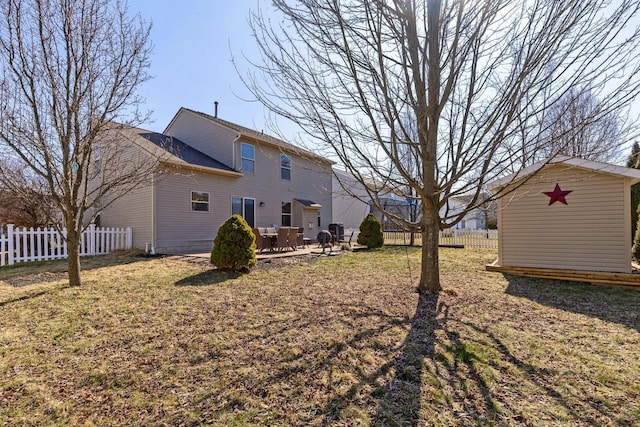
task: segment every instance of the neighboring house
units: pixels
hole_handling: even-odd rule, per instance
[[[463,218],[452,229],[480,229],[495,228],[497,221],[497,203],[494,201],[484,203],[465,214]],[[471,200],[472,196],[468,195],[450,197],[447,206],[441,208],[440,213],[441,217],[450,216],[454,216],[463,211]],[[489,197],[488,193],[485,198]]]
[[[207,114],[181,107],[163,134],[132,128],[122,128],[123,135],[145,150],[152,152],[162,151],[162,169],[152,185],[135,191],[120,198],[101,213],[100,222],[102,227],[121,226],[132,226],[134,247],[164,253],[210,251],[219,227],[233,214],[241,214],[251,227],[276,226],[303,226],[305,235],[314,239],[319,229],[325,228],[332,219],[331,176],[331,161],[278,139]]]
[[[405,219],[405,220],[415,222],[419,221],[421,214],[420,205],[411,202],[406,198],[392,194],[388,194],[378,199],[380,204],[383,209],[381,211],[375,204],[371,203],[371,213],[376,216],[381,223],[384,231],[392,231],[401,230],[405,228],[403,224],[394,220],[393,216]]]
[[[498,234],[499,244],[498,267],[557,269],[628,273],[632,271],[631,254],[630,186],[640,180],[640,170],[574,158],[558,157],[547,164],[539,163],[517,174],[508,176],[493,183],[491,191],[505,194],[498,202]]]
[[[393,220],[390,215],[394,215],[409,221],[417,221],[420,217],[420,205],[410,204],[406,198],[395,194],[389,190],[378,192],[378,199],[384,210],[380,210],[373,202],[370,195],[361,182],[351,175],[334,167],[333,188],[333,223],[343,223],[345,229],[358,229],[363,220],[369,213],[373,213],[381,223],[384,230],[397,230],[403,227]]]

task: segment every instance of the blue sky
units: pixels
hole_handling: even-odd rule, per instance
[[[243,54],[257,60],[258,55],[248,22],[249,12],[259,6],[268,9],[272,6],[268,0],[129,0],[129,10],[131,14],[140,13],[145,20],[153,24],[151,38],[154,45],[150,72],[155,78],[143,85],[139,93],[146,98],[145,108],[153,110],[152,121],[141,125],[149,130],[162,132],[181,106],[211,114],[214,112],[214,100],[219,102],[218,114],[220,118],[245,126],[273,134],[268,128],[266,117],[268,113],[260,103],[246,101],[252,97],[245,87],[231,61],[232,55],[241,59]],[[279,117],[278,124],[285,137],[296,135],[298,128]],[[635,102],[632,112],[637,114],[639,102]]]
[[[215,101],[219,101],[218,116],[235,123],[256,129],[266,129],[264,109],[260,103],[244,101],[250,96],[231,62],[232,55],[240,57],[244,52],[255,59],[256,53],[248,22],[249,10],[257,8],[258,0],[189,0],[185,1],[165,0],[129,0],[129,10],[131,14],[139,13],[147,22],[151,21],[153,25],[151,36],[154,47],[150,72],[155,78],[143,85],[139,93],[146,98],[146,108],[154,111],[152,116],[153,122],[144,123],[143,127],[161,133],[181,106],[208,113],[213,115]],[[265,7],[269,3],[262,2]]]

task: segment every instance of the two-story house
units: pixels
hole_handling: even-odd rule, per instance
[[[120,129],[124,136],[148,152],[161,151],[161,167],[152,184],[121,197],[101,212],[100,226],[132,226],[134,247],[164,253],[210,251],[219,227],[233,214],[241,214],[251,227],[280,226],[296,226],[304,228],[305,235],[314,239],[320,229],[326,228],[332,218],[332,161],[278,139],[210,115],[181,107],[162,134],[131,128]]]

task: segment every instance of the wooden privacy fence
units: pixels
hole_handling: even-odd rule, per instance
[[[11,224],[6,226],[6,233],[0,233],[0,266],[11,265],[21,262],[62,259],[68,257],[67,243],[63,236],[67,234],[64,228],[62,235],[53,228],[19,228]],[[114,251],[132,249],[132,227],[122,228],[99,228],[92,224],[82,232],[80,254],[82,256],[107,254]]]
[[[463,245],[467,247],[494,248],[498,248],[498,234],[497,230],[464,229],[458,230],[445,230],[439,232],[439,244],[444,245]],[[411,232],[395,231],[384,231],[384,243],[391,245],[410,245],[411,241]],[[422,246],[422,237],[421,233],[413,233],[414,239],[414,245],[418,246]]]

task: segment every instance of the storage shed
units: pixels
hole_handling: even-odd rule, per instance
[[[491,192],[505,194],[498,202],[498,220],[499,254],[494,270],[501,271],[517,270],[556,269],[565,271],[577,271],[631,273],[631,185],[640,181],[640,170],[576,158],[558,157],[551,161],[539,163],[493,183]]]

